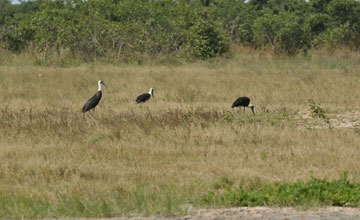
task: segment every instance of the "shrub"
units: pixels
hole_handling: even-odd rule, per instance
[[[284,52],[290,55],[293,55],[297,53],[297,51],[303,48],[307,48],[309,43],[308,33],[305,27],[303,18],[295,15],[287,11],[282,10],[277,14],[273,13],[273,11],[269,9],[265,9],[263,12],[263,16],[257,18],[254,23],[255,37],[256,41],[259,46],[265,46],[269,45],[276,51]]]
[[[337,206],[359,206],[360,196],[360,183],[350,183],[347,178],[347,174],[345,173],[339,180],[329,181],[325,179],[312,178],[309,182],[298,181],[294,183],[281,183],[277,182],[260,187],[254,186],[249,189],[247,189],[241,186],[236,188],[227,187],[222,193],[210,192],[203,198],[203,203],[214,205],[241,206],[304,206],[309,205],[322,206],[326,205]]]
[[[193,56],[198,57],[203,59],[218,56],[223,54],[229,50],[229,36],[223,31],[218,23],[214,22],[207,17],[207,11],[204,11],[198,15],[195,21],[191,26],[187,32],[186,43],[186,50]]]

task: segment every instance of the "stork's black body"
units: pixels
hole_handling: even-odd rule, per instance
[[[241,97],[237,99],[236,99],[232,105],[232,108],[241,107],[239,106],[243,107],[247,107],[250,103],[250,99],[247,97]]]
[[[245,112],[245,107],[251,108],[252,111],[255,116],[254,110],[254,106],[250,104],[250,98],[246,97],[241,97],[237,99],[233,102],[232,107],[232,108],[243,107],[244,107],[244,114]]]
[[[149,93],[145,93],[140,95],[136,98],[136,103],[140,103],[145,102],[149,100],[151,96]]]
[[[83,114],[84,113],[96,107],[100,101],[102,96],[102,91],[98,91],[95,95],[90,98],[85,104],[82,109]]]
[[[153,93],[154,89],[152,88],[151,87],[148,93],[146,93],[142,94],[137,97],[136,100],[137,105],[138,103],[142,103],[147,101],[152,97],[150,96],[154,96]]]

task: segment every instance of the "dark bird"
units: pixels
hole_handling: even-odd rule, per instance
[[[151,87],[148,93],[145,93],[140,95],[136,98],[136,102],[137,104],[140,103],[148,101],[152,95],[154,97],[153,93],[154,89],[152,88]]]
[[[240,107],[244,107],[244,111],[243,111],[245,115],[245,107],[251,108],[252,111],[255,116],[254,110],[254,106],[251,104],[250,103],[250,98],[246,97],[241,97],[237,99],[236,99],[232,105],[231,107],[234,108]]]
[[[104,85],[105,86],[104,82],[101,80],[99,81],[98,82],[98,90],[95,94],[95,95],[90,98],[85,104],[82,109],[83,114],[84,113],[96,107],[100,101],[102,96],[102,87],[100,86]]]

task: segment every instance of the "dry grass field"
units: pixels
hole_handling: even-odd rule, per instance
[[[186,204],[200,205],[201,197],[224,177],[244,185],[307,180],[313,176],[321,178],[337,179],[347,170],[350,181],[360,181],[360,54],[345,50],[331,51],[319,50],[306,57],[278,57],[242,48],[233,58],[186,64],[166,65],[145,64],[141,65],[92,63],[66,67],[33,65],[30,57],[3,58],[0,72],[0,217],[12,218],[67,217],[101,217],[124,216],[136,213],[143,215],[175,215],[186,214]],[[97,90],[97,82],[101,78],[107,85],[103,89],[103,97],[96,111],[81,113],[82,106]],[[244,117],[230,106],[238,96],[249,96],[255,106],[255,117],[248,108]],[[330,127],[322,118],[311,117],[308,99],[312,99],[321,106],[329,120]],[[135,96],[148,91],[150,87],[154,88],[155,98],[144,104],[135,105]]]

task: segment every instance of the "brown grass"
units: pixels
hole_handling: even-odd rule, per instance
[[[16,57],[19,62],[7,61],[0,67],[0,167],[0,217],[22,217],[91,216],[100,217],[124,215],[132,213],[171,215],[183,213],[182,205],[188,203],[196,204],[200,197],[224,176],[243,185],[279,181],[290,182],[298,179],[305,180],[312,176],[336,179],[348,170],[350,180],[360,181],[360,152],[359,148],[360,138],[359,126],[313,129],[318,120],[301,117],[301,113],[310,111],[307,101],[310,97],[320,103],[334,121],[338,116],[360,111],[360,57],[358,53],[340,50],[323,56],[326,51],[314,51],[307,57],[276,57],[242,48],[236,56],[228,60],[217,60],[181,65],[116,65],[92,63],[71,67],[44,67],[31,65],[28,60]],[[85,101],[96,92],[97,82],[101,78],[106,84],[101,102],[95,111],[82,114],[80,110]],[[250,96],[255,107],[256,117],[247,109],[245,118],[229,107],[238,96]],[[142,105],[135,105],[134,100],[139,93],[147,92],[151,86],[155,89],[155,98]]]

